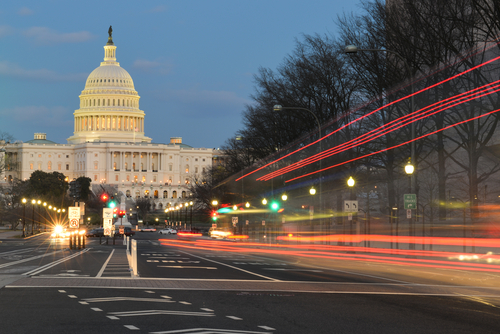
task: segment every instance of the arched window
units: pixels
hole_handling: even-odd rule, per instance
[[[136,191],[136,198],[140,198],[140,192],[138,191]]]
[[[163,193],[163,198],[168,198],[168,191],[165,190]]]
[[[175,198],[173,199],[177,198],[177,191],[173,191],[172,194],[172,198]]]
[[[182,198],[186,198],[186,192],[184,191],[182,191]]]
[[[144,193],[145,197],[148,198],[149,196],[149,192],[150,194],[149,190],[145,190]]]
[[[154,193],[154,198],[158,198],[158,190],[155,190]]]
[[[126,197],[130,197],[130,190],[127,190],[126,193]]]
[[[48,170],[51,170],[52,168],[52,164],[50,160],[48,163]]]

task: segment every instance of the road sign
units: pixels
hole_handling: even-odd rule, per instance
[[[344,212],[358,212],[359,207],[358,206],[358,201],[356,200],[344,200]]]
[[[404,194],[404,209],[416,209],[417,205],[417,203],[416,194]]]
[[[77,228],[78,230],[79,226],[79,219],[73,218],[71,218],[69,222],[69,227],[72,228]]]
[[[352,221],[352,214],[350,211],[348,214],[348,221]]]
[[[411,214],[411,209],[407,209],[407,218],[410,219],[412,215]]]
[[[114,231],[114,227],[112,221],[112,219],[106,218],[108,219],[104,219],[103,224],[104,231],[104,235],[111,236],[112,236],[112,232]]]
[[[238,217],[232,217],[232,222],[233,226],[236,226],[238,222]]]
[[[68,207],[68,218],[71,219],[80,219],[80,207]]]
[[[103,219],[112,219],[113,217],[113,209],[111,208],[103,208]]]

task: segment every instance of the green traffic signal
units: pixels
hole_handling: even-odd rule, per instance
[[[276,211],[278,211],[280,206],[278,202],[274,201],[272,202],[271,202],[270,206],[271,210]]]

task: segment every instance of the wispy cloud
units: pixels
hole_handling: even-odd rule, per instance
[[[35,14],[33,13],[35,12],[27,7],[22,7],[18,12],[18,14],[22,16],[27,16]]]
[[[4,37],[8,35],[11,35],[14,31],[15,30],[11,27],[6,25],[2,25],[1,27],[0,25],[0,38]]]
[[[68,125],[68,120],[72,120],[72,117],[68,117],[68,115],[72,116],[72,111],[67,108],[60,106],[49,107],[43,106],[18,106],[13,108],[8,108],[0,110],[0,115],[4,118],[19,123],[26,123],[30,124],[36,122],[40,126],[46,126],[55,127],[63,125]]]
[[[24,35],[29,38],[33,39],[35,43],[46,45],[56,44],[63,43],[75,43],[84,42],[93,39],[94,37],[90,32],[86,31],[67,33],[62,33],[46,27],[33,27],[25,31],[24,30]]]
[[[154,13],[163,12],[167,11],[167,6],[165,5],[160,5],[158,6],[157,6],[146,11],[148,13]]]
[[[68,74],[60,74],[50,70],[46,69],[26,69],[21,67],[17,64],[11,62],[5,61],[0,61],[0,76],[6,76],[23,79],[32,79],[36,80],[49,82],[64,81],[78,81],[82,82],[87,78],[88,74],[84,73]]]
[[[164,75],[169,73],[172,67],[172,65],[167,61],[163,60],[159,60],[153,61],[142,59],[138,59],[133,62],[133,67],[145,72],[150,73],[157,73],[162,74]]]
[[[200,110],[213,110],[208,114],[214,116],[225,116],[229,113],[240,113],[242,110],[244,105],[251,104],[253,101],[237,96],[236,92],[228,91],[214,91],[193,89],[191,90],[168,90],[154,95],[161,100],[166,100],[173,103],[186,106],[186,110],[182,111],[188,114],[195,114],[201,117]]]

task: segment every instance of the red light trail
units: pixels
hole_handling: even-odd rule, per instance
[[[299,161],[258,178],[257,181],[266,181],[278,176],[306,166],[320,160],[334,155],[364,144],[407,125],[458,105],[496,92],[500,91],[500,80],[460,94],[435,103],[412,113],[399,118],[366,133],[354,139]]]
[[[303,244],[279,244],[273,245],[258,243],[233,243],[199,239],[193,242],[186,242],[169,239],[160,239],[161,245],[186,248],[191,249],[266,255],[270,253],[278,255],[284,255],[297,257],[349,261],[364,261],[396,265],[403,265],[413,267],[422,267],[487,272],[500,272],[500,266],[494,264],[465,262],[455,260],[464,257],[471,259],[487,261],[492,260],[500,262],[500,256],[488,254],[464,254],[455,252],[445,251],[408,250],[398,249],[324,245],[309,243],[311,241],[318,241],[322,239],[333,241],[346,240],[356,242],[366,240],[386,242],[413,243],[420,243],[446,246],[462,246],[464,238],[416,237],[401,237],[382,235],[327,235],[325,236],[297,238]],[[500,239],[466,239],[469,244],[473,242],[476,247],[500,248]],[[412,256],[421,258],[404,258],[400,256]],[[344,253],[347,251],[354,251],[359,253]],[[287,240],[290,237],[282,237]]]
[[[446,130],[454,127],[458,125],[463,124],[495,113],[500,111],[500,109],[496,109],[496,110],[474,117],[470,119],[466,120],[447,126],[443,128],[421,136],[405,142],[397,145],[374,152],[358,157],[349,160],[318,170],[305,174],[296,177],[285,181],[285,183],[289,182],[308,176],[327,170],[358,160],[374,155],[382,153],[408,144],[414,141],[416,141],[432,135]]]
[[[307,145],[287,154],[252,171],[235,179],[236,182],[252,174],[269,166],[294,154],[309,147],[351,125],[383,109],[426,91],[466,74],[488,64],[500,59],[500,56],[498,56],[473,67],[444,80],[422,89],[418,91],[391,102],[364,115],[342,126],[336,130],[321,138]],[[412,141],[409,141],[405,143],[406,145]]]

